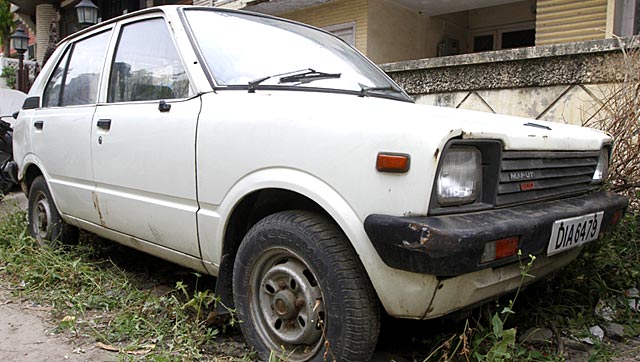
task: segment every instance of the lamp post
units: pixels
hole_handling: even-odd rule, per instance
[[[98,21],[98,7],[89,0],[83,0],[75,6],[76,11],[77,15],[78,21],[83,27],[88,27],[97,23]]]
[[[25,85],[24,62],[24,53],[26,52],[28,45],[28,36],[25,31],[21,24],[11,36],[12,45],[18,54],[19,61],[17,81],[18,85],[18,89],[21,91],[26,92]]]

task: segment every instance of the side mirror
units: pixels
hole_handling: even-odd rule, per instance
[[[35,109],[40,107],[40,97],[36,96],[32,96],[25,99],[22,109],[26,110],[27,109]]]
[[[19,111],[17,111],[13,113],[12,116],[14,119],[18,119],[17,118],[19,114]]]

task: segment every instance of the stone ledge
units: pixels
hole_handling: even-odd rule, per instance
[[[560,85],[594,84],[620,82],[623,75],[618,69],[623,55],[622,48],[640,48],[640,38],[612,39],[563,44],[460,55],[440,58],[424,59],[383,65],[382,68],[411,95],[455,92],[462,91],[488,90],[533,87],[544,87]]]
[[[640,47],[640,37],[636,36],[635,37],[598,40],[540,46],[495,51],[465,54],[453,56],[413,60],[382,64],[380,67],[386,72],[416,71],[415,70],[492,63],[534,59],[584,54],[618,51],[623,47],[629,47],[633,48]]]

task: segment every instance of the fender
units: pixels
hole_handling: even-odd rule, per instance
[[[326,183],[314,176],[296,169],[280,168],[270,168],[256,171],[245,176],[236,182],[226,195],[220,205],[215,205],[200,203],[201,208],[198,214],[198,226],[202,256],[205,263],[213,266],[212,274],[217,275],[222,251],[222,242],[229,217],[238,203],[247,195],[262,189],[273,188],[284,189],[298,193],[314,201],[329,214],[343,231],[356,251],[385,309],[393,316],[410,316],[423,315],[427,312],[423,303],[415,303],[416,300],[426,301],[431,299],[437,286],[437,281],[434,276],[417,274],[393,269],[385,265],[375,250],[364,230],[363,223],[345,199]]]

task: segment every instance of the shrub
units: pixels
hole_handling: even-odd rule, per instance
[[[0,76],[5,78],[8,86],[13,89],[16,89],[16,69],[12,67],[6,66],[2,68],[2,72]]]
[[[640,160],[638,156],[640,152],[640,37],[636,37],[628,39],[619,39],[621,51],[620,56],[614,57],[605,65],[606,70],[613,73],[611,78],[617,80],[617,82],[604,88],[603,100],[594,116],[584,121],[583,125],[605,131],[614,138],[615,144],[611,159],[608,189],[627,196],[630,200],[630,211],[636,212],[640,211]]]

